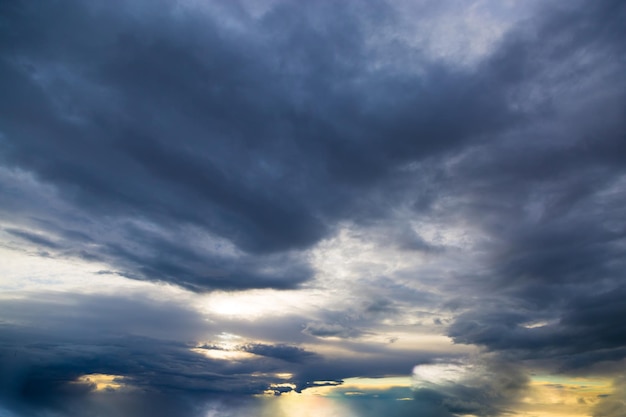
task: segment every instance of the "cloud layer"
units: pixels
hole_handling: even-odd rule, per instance
[[[391,415],[498,415],[523,411],[537,375],[614,379],[613,392],[578,398],[598,416],[623,415],[623,381],[614,369],[626,359],[625,297],[626,203],[626,8],[622,1],[574,1],[567,4],[478,2],[254,2],[134,1],[121,4],[61,0],[35,5],[19,0],[0,5],[0,242],[8,260],[3,268],[0,334],[0,416],[147,415],[288,415],[291,396],[305,402],[307,390],[326,389],[324,397],[340,396],[351,404],[345,415],[369,416],[384,408]],[[347,391],[349,378],[386,378],[409,374],[416,364],[442,374],[458,368],[457,378],[442,382],[437,375],[426,375],[414,385]],[[256,396],[282,394],[275,404]],[[100,390],[98,378],[113,385]]]

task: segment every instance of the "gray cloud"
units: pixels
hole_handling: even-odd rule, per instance
[[[618,321],[623,312],[618,302],[624,291],[623,259],[625,226],[619,209],[624,203],[624,165],[623,156],[625,86],[622,60],[614,58],[624,53],[623,26],[619,22],[625,11],[620,3],[608,2],[580,3],[577,7],[564,8],[535,23],[535,29],[523,29],[528,35],[512,32],[492,59],[502,64],[497,67],[515,66],[520,72],[510,70],[506,76],[524,79],[520,86],[545,89],[544,113],[499,138],[497,143],[481,144],[463,151],[447,173],[442,194],[449,198],[440,214],[442,219],[462,219],[481,231],[484,237],[472,254],[480,265],[459,273],[456,281],[466,294],[448,305],[460,310],[448,332],[456,342],[482,345],[495,352],[505,352],[511,360],[544,360],[544,365],[554,370],[588,369],[599,362],[624,359],[623,326]],[[528,100],[534,94],[527,88]]]
[[[304,328],[303,333],[313,336],[322,338],[329,337],[338,337],[347,338],[357,336],[361,333],[357,330],[338,323],[309,322]]]
[[[458,415],[472,414],[477,415],[492,416],[515,412],[518,399],[527,391],[529,379],[522,367],[496,356],[486,356],[472,363],[464,364],[462,369],[448,378],[440,378],[436,380],[423,379],[419,374],[414,375],[414,396],[415,400],[429,404],[443,414]]]
[[[275,345],[270,345],[258,343],[245,344],[240,349],[243,351],[255,354],[256,355],[279,359],[288,362],[301,362],[312,358],[314,354],[296,346],[291,346],[283,344]]]
[[[413,401],[377,403],[370,398],[353,404],[365,416],[388,406],[389,415],[491,415],[511,411],[527,382],[524,366],[568,374],[591,372],[614,376],[603,364],[626,359],[625,298],[626,112],[626,8],[621,0],[583,1],[540,6],[527,20],[512,28],[471,65],[456,65],[408,42],[398,32],[406,20],[392,2],[272,3],[259,15],[237,2],[200,8],[166,0],[117,4],[63,0],[35,6],[23,0],[0,4],[0,192],[3,247],[60,260],[84,260],[106,265],[100,274],[173,284],[196,293],[217,290],[331,288],[334,277],[320,277],[310,250],[336,236],[346,224],[369,232],[362,240],[402,253],[403,261],[373,273],[368,263],[356,267],[349,299],[313,313],[291,312],[268,322],[215,318],[209,323],[191,309],[142,297],[36,294],[4,300],[0,309],[2,402],[19,415],[202,415],[208,403],[225,415],[259,410],[255,399],[238,408],[232,398],[260,393],[276,382],[295,384],[297,392],[319,381],[341,381],[348,377],[408,374],[415,364],[451,360],[454,354],[388,348],[358,340],[385,330],[423,331],[425,321],[439,323],[456,343],[480,346],[491,353],[485,367],[455,384],[433,384],[417,389]],[[238,332],[247,338],[237,346],[252,357],[242,361],[218,361],[190,349],[222,332]],[[135,391],[98,392],[75,379],[88,373],[120,374]],[[598,402],[595,416],[621,416],[621,379],[614,394]],[[338,357],[300,346],[304,344],[349,349],[355,357]],[[455,4],[445,2],[410,21],[418,27]],[[275,373],[292,373],[288,380],[276,381]]]
[[[383,216],[386,208],[365,204],[368,195],[400,164],[442,154],[481,135],[508,129],[521,115],[506,103],[506,83],[499,88],[487,88],[500,68],[491,64],[476,73],[461,73],[424,59],[422,74],[392,74],[368,69],[377,63],[367,56],[381,51],[368,49],[365,27],[391,24],[394,14],[386,5],[335,4],[331,20],[325,7],[280,4],[258,21],[240,14],[232,16],[247,28],[241,33],[221,24],[209,11],[201,20],[190,10],[136,3],[142,13],[131,16],[126,9],[101,4],[89,6],[70,1],[35,9],[19,2],[6,10],[7,47],[2,69],[8,101],[3,109],[4,165],[33,173],[38,181],[55,186],[61,199],[80,212],[83,222],[74,218],[67,209],[53,216],[49,210],[36,213],[34,227],[43,228],[73,255],[104,259],[127,271],[128,277],[169,281],[194,289],[226,288],[293,287],[311,278],[301,260],[293,259],[294,266],[271,278],[255,272],[268,254],[308,248],[330,233],[335,222],[348,217],[357,219]],[[225,261],[207,248],[185,247],[177,237],[179,227],[194,227],[202,234],[222,237],[252,257],[252,271],[227,271],[223,280],[214,279],[194,263],[196,257],[221,268]],[[158,225],[163,236],[146,236],[145,232],[117,233],[107,239],[88,225],[113,220],[116,228],[132,226],[126,220],[137,220]],[[98,252],[75,249],[76,239],[62,235],[60,229],[70,229],[102,246]],[[426,247],[416,236],[403,245]],[[179,258],[167,263],[161,255],[164,250]],[[409,46],[388,44],[402,54]],[[52,16],[64,16],[62,29]],[[37,120],[36,127],[22,121]]]

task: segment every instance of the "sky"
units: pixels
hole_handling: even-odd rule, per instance
[[[98,0],[0,1],[0,417],[511,417],[624,417],[626,412],[626,5],[622,0],[362,0],[131,0],[123,2]]]

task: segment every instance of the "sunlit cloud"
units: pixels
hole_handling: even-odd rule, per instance
[[[108,391],[121,389],[126,387],[123,376],[116,375],[98,374],[90,374],[81,376],[77,379],[77,383],[86,384],[94,387],[95,391]]]
[[[429,386],[431,384],[436,384],[457,383],[467,376],[469,372],[468,365],[452,364],[426,364],[417,366],[413,369],[412,382],[415,387]]]
[[[410,376],[387,376],[389,377],[371,378],[346,378],[339,385],[329,384],[325,386],[321,386],[308,388],[302,392],[303,395],[316,396],[326,396],[331,397],[344,396],[363,395],[376,396],[389,390],[395,388],[406,388],[409,393],[412,381]]]
[[[601,398],[610,394],[612,387],[611,380],[606,378],[592,378],[570,377],[543,375],[537,375],[532,378],[527,395],[522,398],[520,406],[516,411],[523,416],[533,416],[538,414],[549,417],[584,416],[590,415],[592,407],[598,404]]]

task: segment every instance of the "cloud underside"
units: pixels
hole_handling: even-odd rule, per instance
[[[530,387],[529,369],[572,376],[591,374],[611,378],[626,358],[626,260],[626,64],[626,8],[621,1],[576,1],[566,5],[540,5],[484,41],[481,20],[505,6],[427,2],[412,9],[402,2],[289,2],[202,4],[162,0],[117,4],[65,0],[36,5],[19,0],[0,5],[0,237],[3,249],[39,259],[98,265],[93,275],[112,283],[126,280],[184,289],[185,301],[259,291],[293,293],[295,301],[272,307],[272,317],[232,317],[197,311],[196,306],[143,294],[17,291],[0,303],[1,400],[8,416],[88,413],[101,408],[103,415],[193,415],[211,410],[227,415],[269,408],[254,394],[297,392],[312,386],[341,384],[346,378],[408,374],[415,364],[463,363],[476,372],[457,381],[412,387],[410,405],[394,398],[393,415],[497,415],[510,411]],[[612,393],[593,404],[594,416],[623,416],[623,379],[617,378]],[[481,365],[468,366],[456,352],[443,351],[435,336],[450,338],[459,348],[478,347]],[[84,375],[112,375],[118,382],[103,390]],[[370,416],[380,406],[369,396],[352,411]],[[453,30],[467,24],[474,48],[457,48],[465,39]],[[297,294],[312,295],[299,305]]]

